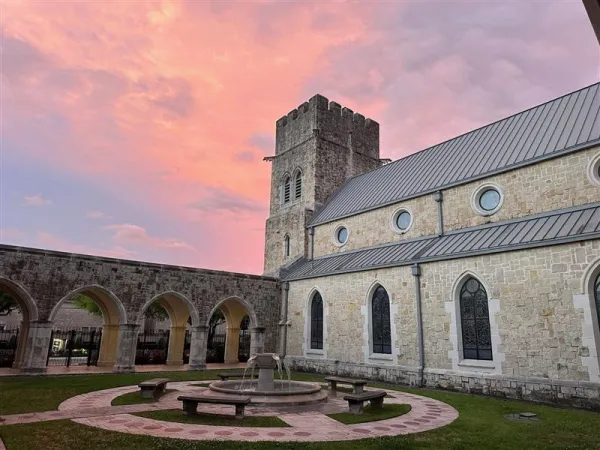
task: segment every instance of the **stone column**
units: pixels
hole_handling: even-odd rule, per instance
[[[208,333],[208,326],[197,325],[191,327],[191,340],[190,347],[189,370],[202,370],[206,369],[206,357]]]
[[[239,362],[238,358],[240,327],[231,327],[227,329],[226,340],[225,352],[224,359],[224,363],[229,364],[235,364]]]
[[[113,367],[115,364],[117,355],[119,339],[119,324],[115,325],[104,325],[102,329],[102,333],[99,356],[97,364],[98,367]]]
[[[264,353],[265,329],[265,327],[255,327],[251,329],[251,341],[250,356],[253,356],[257,354]]]
[[[22,366],[25,353],[25,349],[27,348],[27,340],[29,332],[29,322],[25,321],[21,321],[20,330],[19,328],[17,346],[15,357],[13,363],[12,368],[18,369]]]
[[[167,365],[183,365],[183,354],[185,341],[186,327],[184,326],[172,326],[170,330],[169,341],[168,357],[167,361]]]
[[[22,363],[20,369],[20,373],[25,374],[38,374],[45,373],[47,369],[47,361],[49,349],[51,344],[52,322],[30,322]]]
[[[137,343],[137,339],[139,324],[125,324],[119,326],[119,343],[116,362],[113,368],[113,372],[120,373],[124,373],[135,372],[135,362]]]
[[[282,359],[285,357],[287,349],[287,329],[290,324],[288,320],[288,303],[289,283],[285,282],[282,286],[282,293],[281,314],[279,324],[279,339],[280,337],[279,346],[279,355]]]

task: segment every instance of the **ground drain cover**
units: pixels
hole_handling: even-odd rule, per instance
[[[523,421],[530,422],[539,422],[539,417],[538,419],[537,414],[529,412],[521,412],[523,413],[509,414],[505,415],[505,418],[513,420]]]

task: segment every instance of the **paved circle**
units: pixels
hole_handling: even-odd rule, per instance
[[[181,403],[176,398],[183,393],[200,393],[208,388],[192,385],[198,382],[170,382],[168,388],[176,391],[165,395],[156,403],[119,406],[111,406],[112,400],[121,395],[139,391],[138,386],[129,386],[88,393],[70,398],[59,406],[59,411],[70,414],[69,418],[78,423],[106,430],[141,435],[192,440],[269,441],[285,442],[290,441],[308,442],[315,441],[341,441],[362,439],[380,436],[390,436],[417,433],[439,428],[453,422],[458,416],[458,411],[445,403],[422,396],[396,391],[389,391],[384,404],[408,404],[412,407],[408,413],[394,418],[360,424],[346,425],[327,416],[332,413],[347,412],[348,406],[342,394],[329,396],[328,402],[316,405],[282,408],[247,406],[246,416],[275,416],[286,423],[288,427],[252,427],[218,426],[163,421],[130,414],[135,412],[181,409]],[[198,412],[204,414],[234,415],[230,405],[199,405]],[[86,414],[77,415],[77,411],[87,409]],[[94,408],[99,415],[93,415]]]

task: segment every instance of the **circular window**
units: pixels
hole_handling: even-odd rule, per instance
[[[588,177],[593,184],[600,187],[600,153],[591,160],[588,166]]]
[[[349,234],[349,230],[344,226],[340,226],[335,230],[334,235],[334,243],[339,246],[343,246],[348,240]]]
[[[471,204],[474,210],[479,214],[483,216],[489,216],[494,214],[501,208],[503,201],[503,194],[502,189],[495,185],[488,184],[480,187],[474,192],[471,200]]]
[[[412,213],[408,209],[404,208],[400,208],[393,213],[392,220],[392,226],[394,230],[398,233],[405,233],[411,228],[413,219]]]

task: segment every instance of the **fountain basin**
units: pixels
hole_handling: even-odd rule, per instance
[[[220,394],[226,394],[238,396],[242,395],[250,397],[250,405],[257,405],[282,406],[305,405],[325,402],[327,399],[327,391],[322,389],[320,385],[316,383],[312,383],[295,381],[286,381],[274,380],[274,390],[258,390],[258,380],[252,380],[250,381],[222,381],[211,383],[209,389]]]

